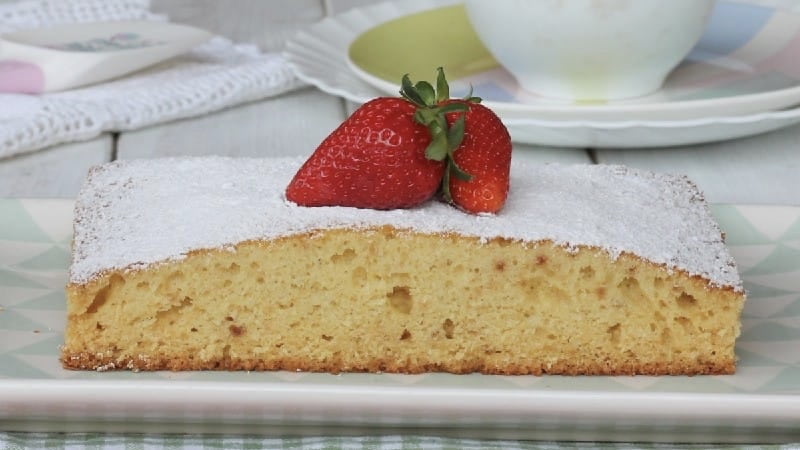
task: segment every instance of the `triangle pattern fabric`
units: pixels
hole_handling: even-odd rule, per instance
[[[25,354],[23,355],[14,355],[14,358],[31,368],[38,371],[42,374],[41,378],[62,379],[79,377],[80,372],[63,369],[59,360],[51,355],[43,355]]]
[[[509,384],[524,388],[530,388],[539,385],[543,383],[545,378],[541,377],[529,376],[498,376],[498,379],[505,381]]]
[[[790,394],[797,397],[800,390],[800,367],[794,366],[792,367],[786,367],[769,383],[765,387],[764,391],[775,393],[783,393]]]
[[[40,270],[16,269],[12,271],[19,276],[23,277],[31,282],[37,283],[40,286],[48,287],[53,290],[63,291],[67,283],[67,272],[64,270]]]
[[[751,224],[747,217],[742,214],[735,206],[729,205],[718,205],[713,208],[714,217],[716,217],[726,235],[726,243],[731,246],[748,245],[761,245],[770,243],[770,240]]]
[[[0,267],[7,266],[14,266],[36,257],[41,254],[45,253],[53,247],[53,243],[41,242],[25,242],[9,240],[0,240],[0,246],[3,250],[0,254]]]
[[[738,344],[735,352],[738,359],[737,371],[752,367],[765,366],[781,366],[783,363],[763,355],[764,354],[749,351],[742,348],[741,345]]]
[[[25,346],[14,349],[10,352],[19,355],[30,355],[47,356],[52,360],[54,354],[58,355],[60,351],[59,348],[64,343],[62,333],[42,333],[42,339]]]
[[[737,376],[722,375],[713,377],[721,382],[728,384],[737,389],[745,391],[757,391],[777,377],[785,367],[777,366],[743,367],[737,370]]]
[[[33,333],[29,330],[16,331],[4,329],[0,329],[0,355],[28,347],[47,340],[51,336],[41,333]],[[0,372],[4,372],[1,367],[0,368]]]
[[[25,303],[44,296],[53,295],[52,290],[44,288],[16,287],[0,284],[0,292],[3,292],[0,296],[0,306],[3,310],[0,310],[0,314],[9,307]]]
[[[70,239],[73,231],[72,226],[72,219],[74,207],[74,201],[65,199],[33,199],[29,200],[20,200],[21,205],[38,228],[53,242],[61,242],[65,239]]]
[[[646,390],[654,385],[658,382],[660,378],[655,376],[633,376],[629,377],[614,377],[614,381],[633,390],[638,391]]]
[[[37,330],[44,332],[52,332],[50,331],[64,332],[66,321],[66,315],[64,310],[50,310],[34,309],[32,310],[19,308],[15,308],[16,313],[29,319],[37,324]]]
[[[783,245],[776,245],[774,250],[768,256],[762,260],[755,266],[743,272],[743,275],[758,275],[794,271],[800,271],[800,249],[796,249]]]
[[[798,333],[798,330],[784,326],[774,322],[765,322],[743,331],[739,338],[745,341],[782,341],[791,340],[797,337]],[[800,342],[798,342],[798,352],[800,352]]]
[[[280,380],[292,382],[298,381],[308,376],[308,372],[277,371],[271,374]]]
[[[785,317],[800,317],[800,297],[798,297],[796,301],[787,306],[780,314]]]
[[[771,317],[780,314],[790,305],[796,302],[800,299],[800,295],[796,294],[789,294],[772,297],[752,297],[747,300],[743,313],[743,318],[754,318],[752,317],[764,318]]]
[[[781,237],[781,240],[788,241],[800,241],[800,219],[798,219],[789,227]]]
[[[16,270],[7,269],[0,266],[0,286],[3,287],[36,288],[47,288],[48,286],[39,282],[22,275]]]
[[[725,383],[720,383],[715,377],[702,377],[698,376],[692,377],[676,376],[674,377],[657,377],[660,379],[650,387],[649,391],[700,393],[724,393],[735,392],[739,389]]]
[[[795,365],[800,364],[800,339],[795,339],[784,341],[760,341],[756,342],[750,341],[744,341],[738,344],[739,347],[749,351],[784,364]],[[798,391],[800,391],[800,385],[797,385]]]
[[[6,309],[0,313],[0,330],[21,331],[26,331],[32,333],[34,333],[37,329],[40,333],[44,327],[41,323],[31,320],[27,318],[13,309]]]
[[[795,330],[800,331],[800,315],[793,315],[795,316],[779,317],[771,319],[776,323],[786,327],[791,328]]]
[[[19,242],[28,242],[51,243],[53,242],[49,235],[41,230],[35,221],[25,209],[20,200],[8,199],[4,199],[0,201],[0,240],[5,240]]]
[[[421,379],[425,377],[425,374],[386,374],[386,377],[396,382],[401,385],[413,385],[418,383]]]
[[[0,367],[6,368],[3,371],[3,375],[11,378],[32,379],[43,379],[51,378],[49,374],[31,365],[20,359],[16,355],[10,354],[0,354]]]
[[[782,238],[800,218],[800,209],[792,207],[768,206],[737,206],[738,210],[758,232],[770,240],[776,241]]]
[[[38,293],[38,295],[22,299],[17,305],[19,308],[30,309],[53,310],[66,311],[66,297],[64,291],[59,291],[38,289],[30,291]]]
[[[69,266],[71,259],[70,254],[58,246],[52,245],[45,251],[33,257],[19,263],[16,266],[27,269],[48,270],[63,270],[63,268]]]
[[[746,277],[744,279],[744,286],[748,296],[751,299],[765,297],[776,297],[795,293],[793,291],[780,289],[773,286],[765,285],[756,283]],[[748,308],[748,303],[746,303],[744,308]]]
[[[736,262],[739,272],[744,272],[756,266],[773,252],[777,244],[763,244],[761,245],[743,245],[737,246],[729,245],[728,247]]]
[[[761,285],[767,285],[790,292],[800,293],[800,270],[790,272],[766,274],[760,275],[749,275],[747,278]]]
[[[800,240],[788,240],[786,241],[782,241],[783,244],[790,248],[800,250]]]

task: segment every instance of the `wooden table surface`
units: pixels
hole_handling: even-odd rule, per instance
[[[232,108],[205,116],[163,124],[130,132],[103,135],[90,141],[57,146],[20,156],[0,160],[0,197],[75,197],[89,166],[114,159],[148,158],[161,156],[218,154],[240,156],[308,155],[324,137],[345,118],[354,105],[310,87],[280,96]],[[699,186],[712,203],[800,204],[800,125],[745,139],[687,147],[638,150],[624,149],[548,148],[516,144],[514,158],[536,162],[588,163],[620,163],[656,171],[688,174]],[[374,0],[153,0],[152,8],[157,12],[168,14],[173,21],[196,25],[236,40],[256,43],[265,51],[280,51],[292,33],[325,17],[351,8],[378,2]],[[793,0],[760,0],[764,3],[792,5],[800,11],[800,3]]]

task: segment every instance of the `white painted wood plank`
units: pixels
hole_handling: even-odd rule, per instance
[[[258,44],[264,51],[278,51],[283,49],[285,41],[299,29],[320,20],[325,16],[321,0],[183,0],[153,0],[152,11],[169,15],[171,21],[197,26],[237,41]]]
[[[118,143],[118,158],[123,159],[186,155],[272,156],[309,155],[324,138],[341,123],[345,116],[342,101],[310,87],[302,90],[208,115],[155,126],[121,134]]]
[[[592,162],[586,151],[582,149],[543,147],[526,144],[513,143],[512,161],[523,162],[529,164],[557,163],[566,164],[591,164]]]
[[[90,167],[111,160],[113,142],[111,135],[103,135],[98,138],[85,142],[66,144],[52,147],[35,152],[0,160],[0,197],[22,197],[35,198],[48,197],[71,198],[76,196]]]
[[[696,182],[709,201],[715,203],[800,204],[800,125],[786,129],[744,139],[688,147],[669,149],[623,150],[598,150],[597,155],[600,163],[619,163],[661,172],[681,173],[687,175]]]
[[[353,8],[367,6],[380,3],[386,0],[324,0],[325,9],[328,15],[332,15],[341,13]]]

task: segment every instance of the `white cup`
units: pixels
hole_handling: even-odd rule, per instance
[[[669,73],[691,50],[701,37],[715,0],[464,0],[468,16],[478,36],[501,65],[511,72],[525,90],[547,97],[575,100],[612,100],[642,96],[660,89]]]

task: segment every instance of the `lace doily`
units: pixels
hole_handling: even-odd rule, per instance
[[[130,130],[161,122],[194,116],[279,94],[300,86],[301,82],[297,80],[281,55],[274,53],[261,53],[254,45],[236,44],[218,36],[187,54],[117,80],[74,90],[37,96],[10,94],[0,94],[0,159],[61,143],[90,139],[108,131]],[[0,6],[0,33],[64,23],[121,20],[168,20],[165,16],[152,13],[149,9],[149,0],[29,0]]]

